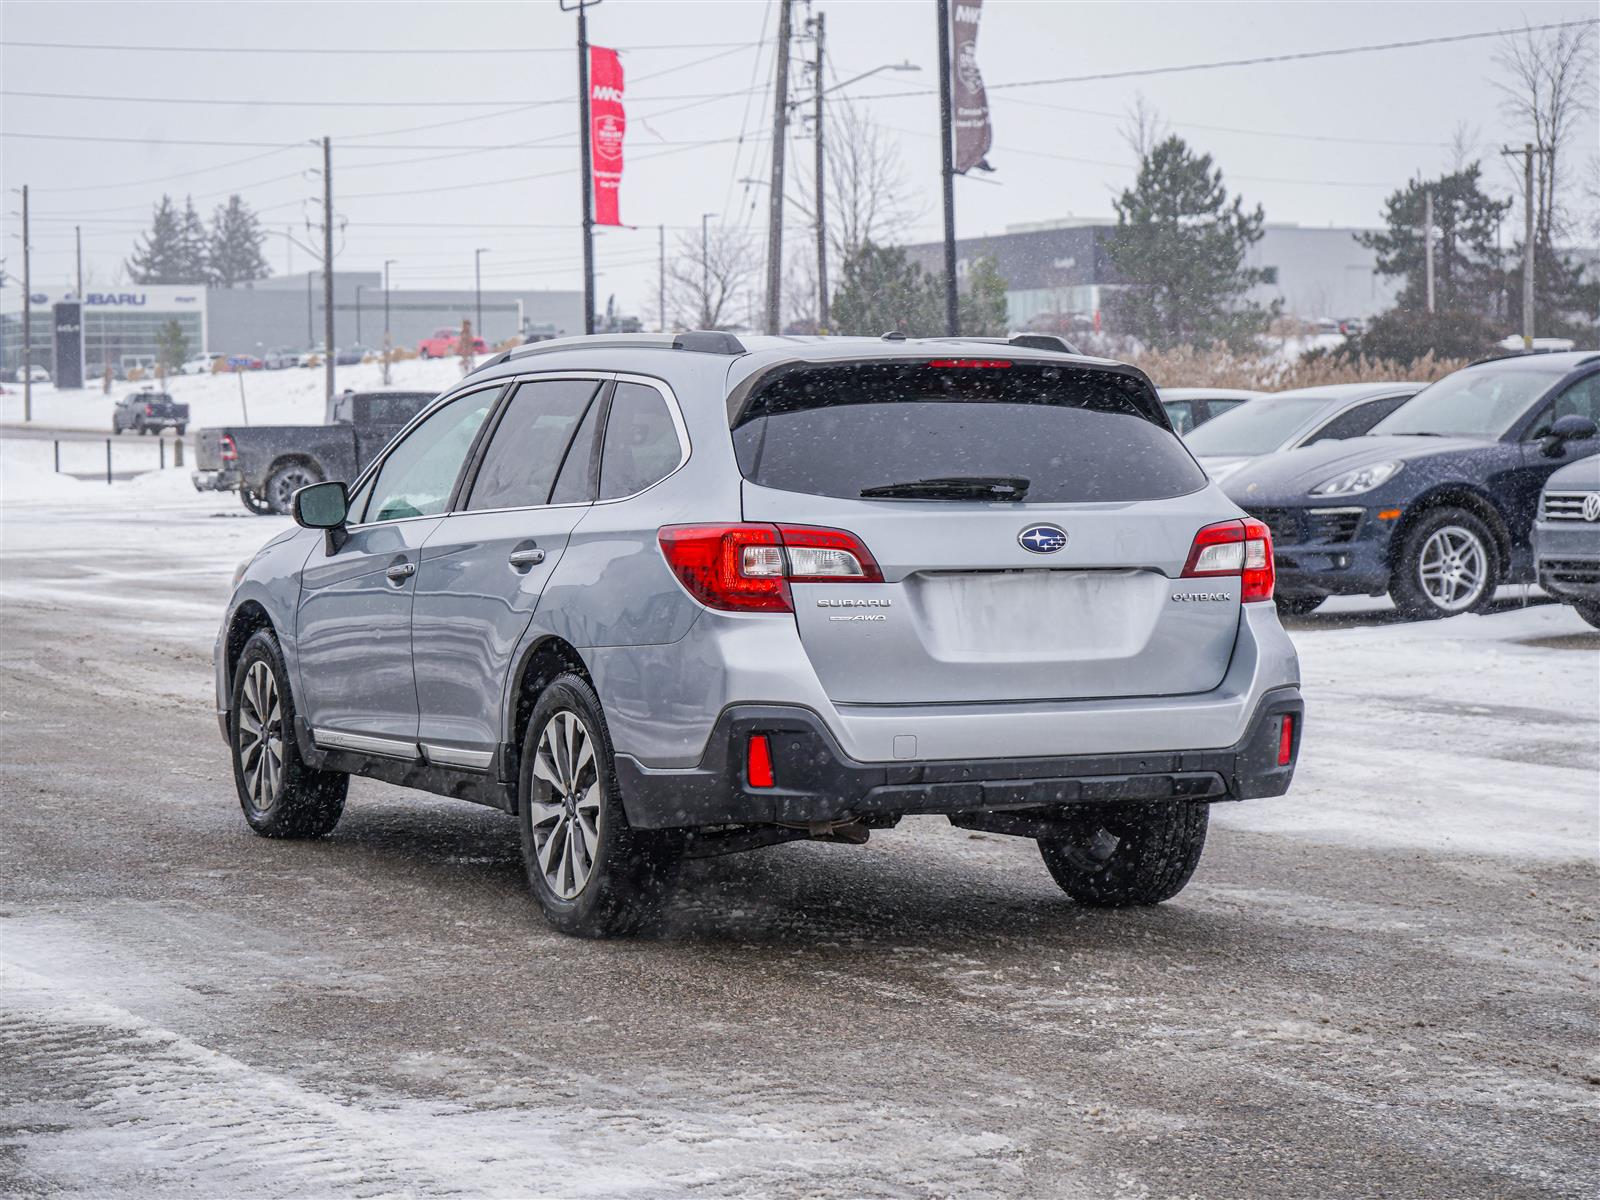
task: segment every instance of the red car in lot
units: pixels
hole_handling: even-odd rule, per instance
[[[433,335],[420,341],[417,348],[419,356],[425,359],[432,358],[440,358],[457,355],[461,352],[461,334],[458,329],[442,328],[435,331]],[[481,337],[473,336],[472,341],[472,354],[485,354],[488,350],[486,342]]]

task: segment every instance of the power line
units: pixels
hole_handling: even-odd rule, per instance
[[[59,193],[89,191],[102,191],[120,188],[165,183],[215,171],[229,169],[275,156],[290,147],[282,147],[247,157],[165,176],[134,180],[69,187],[40,187],[31,190],[43,193]]]
[[[382,47],[327,48],[319,47],[191,46],[164,46],[5,40],[0,42],[0,47],[102,51],[114,51],[120,53],[180,53],[227,54],[380,56],[395,55],[481,55],[572,54],[570,47],[424,47],[420,48]],[[754,43],[714,42],[646,44],[619,48],[621,53],[729,48],[747,48]]]
[[[98,103],[179,105],[188,107],[221,106],[258,108],[277,107],[320,109],[355,108],[379,109],[456,108],[484,108],[505,105],[505,99],[449,100],[312,100],[269,98],[225,98],[213,96],[186,97],[48,92],[28,90],[0,89],[0,97]],[[746,94],[741,90],[725,92],[635,96],[628,97],[629,104],[687,101],[705,101],[734,98]],[[520,110],[577,103],[576,96],[562,96],[528,102],[517,106]],[[672,72],[657,72],[652,78]]]

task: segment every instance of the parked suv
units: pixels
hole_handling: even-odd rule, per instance
[[[528,879],[549,921],[570,934],[632,931],[656,911],[682,860],[804,838],[858,843],[908,814],[945,814],[956,826],[1036,839],[1053,878],[1080,902],[1111,906],[1160,902],[1182,890],[1202,853],[1210,802],[1281,795],[1291,782],[1303,728],[1297,657],[1276,616],[1270,536],[1216,489],[1177,437],[1148,378],[1129,366],[995,340],[739,339],[724,333],[565,339],[504,352],[423,411],[350,486],[330,480],[294,494],[296,522],[249,562],[226,611],[216,648],[217,705],[247,823],[264,836],[319,836],[335,827],[352,773],[488,804],[518,815]]]
[[[1541,499],[1540,514],[1534,530],[1535,567],[1539,584],[1547,593],[1572,606],[1585,621],[1600,629],[1600,455],[1594,455],[1569,465],[1550,476]]]

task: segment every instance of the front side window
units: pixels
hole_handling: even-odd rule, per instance
[[[443,513],[479,427],[495,403],[501,389],[496,387],[465,393],[434,411],[387,455],[375,476],[364,521],[376,522]]]
[[[513,395],[492,435],[473,484],[467,509],[481,510],[541,506],[550,502],[550,492],[574,439],[574,433],[594,401],[600,386],[599,380],[541,380],[522,384]]]
[[[1537,440],[1548,436],[1555,420],[1568,415],[1580,415],[1600,423],[1600,374],[1595,374],[1575,382],[1562,392],[1540,415],[1527,436],[1529,440]]]
[[[646,489],[676,469],[682,458],[682,449],[671,413],[662,392],[645,385],[624,382],[617,385],[611,405],[603,443],[599,495],[601,499],[613,499],[633,495]]]

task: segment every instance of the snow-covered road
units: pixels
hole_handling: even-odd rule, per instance
[[[111,487],[57,478],[11,441],[0,455],[0,1195],[348,1195],[1579,1196],[1593,1193],[1600,1075],[1595,861],[1600,787],[1600,636],[1566,609],[1505,596],[1497,613],[1417,626],[1355,601],[1295,623],[1310,707],[1301,772],[1289,797],[1216,809],[1207,854],[1190,889],[1157,911],[1078,910],[1053,887],[1031,844],[915,819],[859,848],[804,844],[693,865],[664,937],[648,942],[580,943],[549,932],[524,893],[511,819],[475,807],[359,781],[336,835],[312,845],[261,841],[244,829],[210,706],[209,646],[232,566],[280,526],[223,497],[194,495],[177,471]]]

